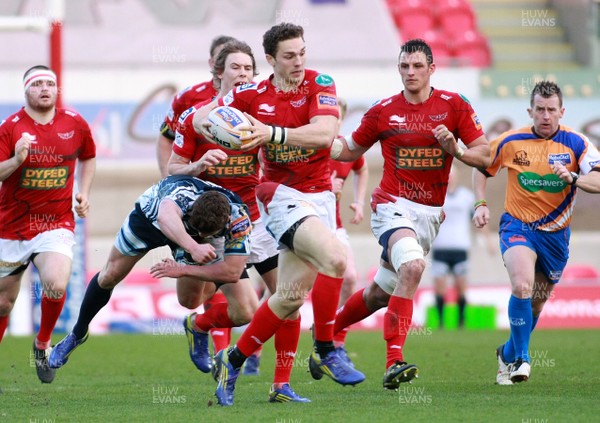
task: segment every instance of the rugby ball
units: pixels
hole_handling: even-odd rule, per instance
[[[218,144],[228,149],[239,150],[243,143],[240,139],[243,136],[250,134],[250,131],[241,131],[237,128],[252,126],[247,117],[239,110],[235,108],[226,106],[219,106],[210,111],[208,116],[208,120],[211,125],[208,130],[212,135]]]

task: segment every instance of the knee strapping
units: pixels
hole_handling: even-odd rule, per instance
[[[395,270],[398,271],[401,265],[404,263],[415,260],[424,260],[424,251],[415,238],[409,237],[405,237],[396,242],[391,249],[391,262]]]

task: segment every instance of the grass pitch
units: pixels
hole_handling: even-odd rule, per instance
[[[292,375],[292,385],[296,392],[311,399],[311,404],[269,404],[267,398],[273,374],[274,353],[271,341],[264,346],[260,377],[239,377],[234,406],[224,408],[217,405],[213,396],[215,385],[211,377],[196,370],[188,357],[186,339],[181,335],[121,335],[93,336],[73,354],[68,364],[57,372],[55,382],[43,386],[37,379],[31,355],[31,338],[6,336],[0,346],[0,422],[270,422],[277,423],[340,422],[512,422],[521,423],[597,421],[599,408],[600,370],[598,355],[600,348],[600,331],[585,330],[539,330],[534,333],[531,347],[532,373],[530,381],[513,386],[494,386],[496,369],[495,348],[507,338],[507,331],[470,331],[450,332],[421,330],[410,333],[406,346],[406,358],[420,367],[420,378],[412,384],[403,384],[398,392],[382,390],[382,380],[385,364],[385,345],[380,332],[350,332],[347,347],[357,368],[366,374],[367,380],[353,388],[339,386],[326,377],[319,381],[313,380],[307,371],[310,334],[303,331]],[[52,341],[57,342],[61,335],[55,335]]]

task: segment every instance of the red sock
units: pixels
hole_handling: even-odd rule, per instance
[[[337,310],[336,318],[334,328],[334,342],[340,345],[344,343],[347,332],[349,326],[364,319],[372,314],[368,309],[364,300],[364,288],[350,296],[344,305]]]
[[[226,303],[217,303],[219,304],[214,304],[202,314],[197,314],[195,318],[195,323],[198,328],[207,333],[211,328],[229,328],[237,326],[237,325],[233,323],[229,317],[227,312],[228,304]]]
[[[389,300],[388,309],[384,316],[384,336],[387,346],[387,354],[386,369],[397,361],[403,361],[403,349],[410,326],[412,322],[413,304],[413,300],[392,295]]]
[[[334,330],[334,325],[336,318],[336,314],[343,278],[331,277],[318,272],[312,291],[312,300],[314,319],[314,333],[316,341],[327,342],[333,340]]]
[[[5,315],[7,316],[0,316],[0,342],[1,342],[8,325],[9,321],[9,315]]]
[[[301,319],[299,318],[292,320],[285,320],[275,334],[274,342],[276,353],[276,363],[274,377],[274,384],[280,384],[289,383],[292,370],[298,345],[300,333],[300,327]]]
[[[214,293],[212,297],[205,301],[203,305],[205,310],[209,308],[213,305],[221,303],[227,303],[227,300],[225,295],[219,290]]]
[[[260,355],[261,357],[263,347],[261,346],[260,346],[251,354],[253,355],[260,358]]]
[[[215,353],[216,353],[229,346],[231,339],[231,328],[211,328],[209,332],[213,341],[214,349]],[[227,299],[225,295],[220,291],[216,291],[211,298],[205,301],[203,305],[205,312],[214,305],[222,303],[227,303]]]
[[[239,339],[236,345],[238,349],[244,356],[248,357],[273,336],[282,325],[284,321],[274,314],[270,308],[267,301],[259,307],[249,325]]]
[[[41,301],[41,315],[40,328],[38,333],[36,342],[43,343],[49,343],[51,338],[52,332],[61,313],[66,299],[66,292],[58,299],[53,299],[48,297],[44,294]]]
[[[213,328],[209,330],[213,342],[215,354],[223,349],[227,348],[229,346],[231,338],[231,328]]]

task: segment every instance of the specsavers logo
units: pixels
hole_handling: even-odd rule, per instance
[[[399,147],[396,151],[397,160],[396,167],[400,169],[416,169],[420,170],[429,169],[438,169],[444,167],[444,150],[440,147]]]
[[[40,169],[38,168],[24,168],[22,173],[20,187],[25,188],[46,190],[50,189],[65,188],[68,177],[68,167],[45,168]]]
[[[532,172],[522,172],[518,176],[519,185],[525,190],[531,192],[536,192],[541,190],[550,193],[555,193],[560,192],[568,185],[555,174],[549,174],[542,176]]]

